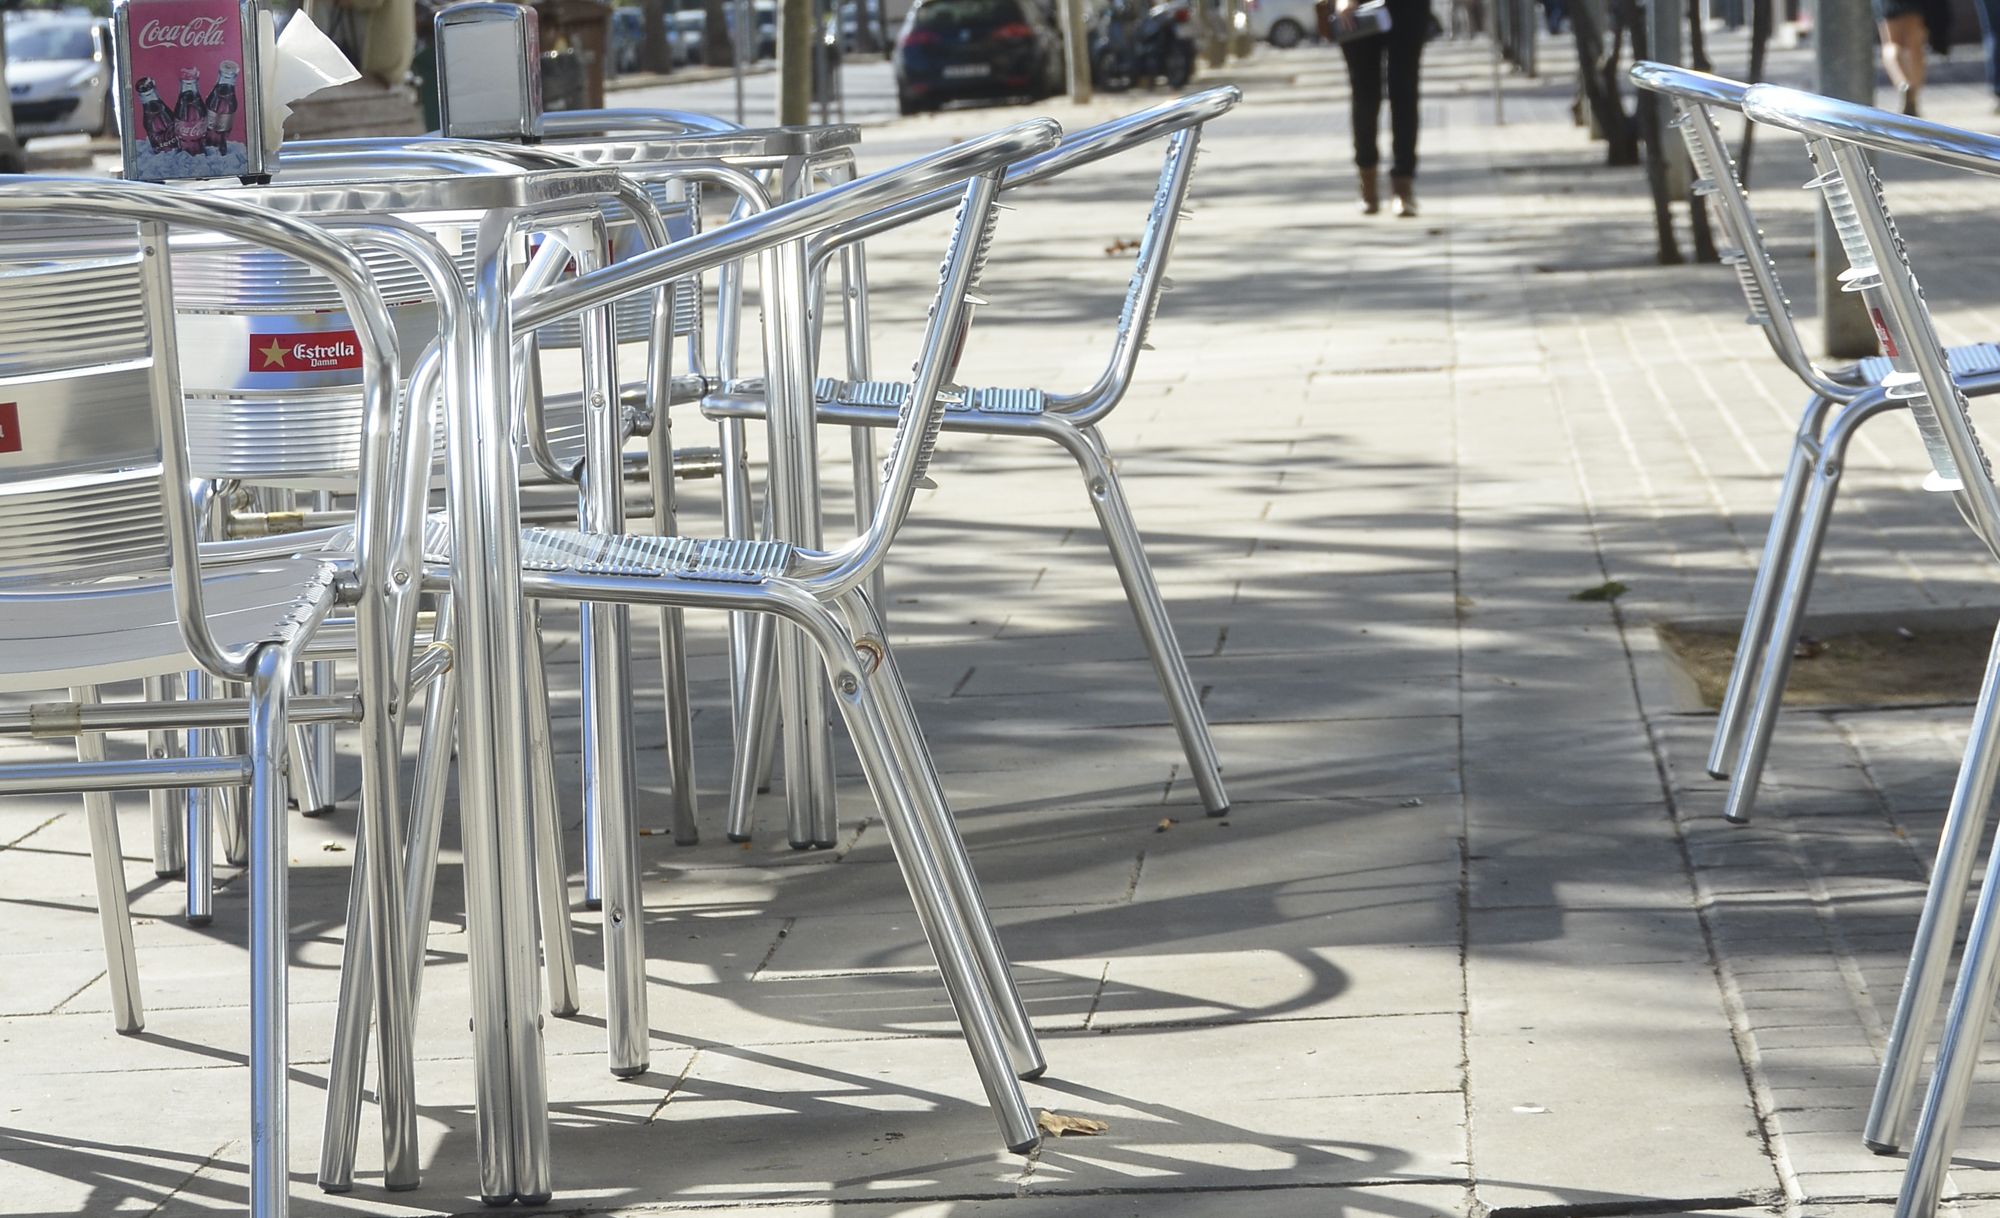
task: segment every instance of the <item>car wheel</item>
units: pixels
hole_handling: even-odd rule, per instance
[[[919,112],[921,107],[908,93],[898,90],[898,105],[899,113],[904,116],[910,116]]]
[[[1288,17],[1274,22],[1268,34],[1268,40],[1272,46],[1281,49],[1291,49],[1301,44],[1305,38],[1305,31],[1302,25]]]
[[[95,130],[89,133],[92,137],[99,138],[115,135],[115,114],[111,94],[108,87],[101,101],[99,120]]]

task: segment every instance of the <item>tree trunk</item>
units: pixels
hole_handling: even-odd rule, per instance
[[[1606,56],[1594,0],[1579,0],[1570,9],[1569,15],[1579,63],[1579,82],[1594,122],[1606,140],[1606,164],[1617,166],[1637,164],[1639,159],[1636,137],[1629,118],[1623,109],[1616,78],[1617,49],[1611,51],[1609,71],[1605,65]]]
[[[778,0],[778,55],[779,95],[778,122],[782,126],[802,125],[809,122],[814,79],[814,60],[815,52],[813,0]]]
[[[672,65],[672,54],[666,27],[666,0],[643,0],[641,5],[642,29],[640,52],[641,67],[647,72],[658,73],[670,72]]]
[[[728,67],[734,64],[734,48],[728,26],[729,0],[704,0],[704,24],[702,54],[702,62],[709,67]]]
[[[1658,96],[1649,90],[1638,90],[1636,124],[1644,146],[1644,163],[1653,206],[1657,240],[1657,261],[1663,266],[1683,263],[1674,228],[1666,160],[1660,138],[1664,129],[1657,104]],[[1637,0],[1619,0],[1623,23],[1630,33],[1634,60],[1645,60],[1648,56],[1647,30]]]
[[[1748,83],[1759,83],[1763,78],[1769,41],[1773,31],[1773,0],[1752,0],[1751,42],[1747,78]],[[1746,190],[1749,186],[1755,124],[1746,119],[1740,154],[1737,159],[1738,177]]]

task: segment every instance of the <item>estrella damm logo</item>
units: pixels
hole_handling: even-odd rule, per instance
[[[255,373],[291,373],[360,369],[361,361],[357,336],[354,330],[329,330],[309,333],[274,333],[253,335],[250,341],[248,371]]]

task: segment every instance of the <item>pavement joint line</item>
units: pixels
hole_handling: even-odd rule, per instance
[[[1108,978],[1112,961],[1106,960],[1100,972],[1097,987],[1093,992],[1089,1009],[1086,1011],[1082,1026],[1084,1031],[1091,1031],[1108,984]]]
[[[1142,878],[1144,868],[1149,852],[1142,848],[1136,854],[1130,875],[1124,891],[1120,899],[1108,904],[1128,904],[1133,901]]]
[[[1002,1196],[987,1192],[913,1192],[881,1197],[758,1198],[668,1201],[616,1205],[618,1215],[697,1213],[721,1210],[783,1213],[788,1210],[805,1210],[818,1215],[826,1208],[861,1210],[887,1206],[901,1207],[950,1202],[1002,1204],[1025,1198],[1201,1195],[1319,1191],[1324,1192],[1402,1187],[1467,1189],[1467,1179],[1442,1176],[1407,1176],[1333,1182],[1243,1183],[1209,1185],[1072,1188],[1054,1186]],[[543,1214],[584,1216],[607,1212],[597,1205],[573,1209],[536,1211]],[[448,1218],[489,1218],[496,1211],[485,1209],[452,1214]]]
[[[62,1008],[92,986],[99,980],[107,976],[108,968],[98,972],[82,984],[48,1008],[39,1015],[51,1015],[63,1013]]]
[[[1670,1214],[1709,1210],[1730,1210],[1768,1208],[1782,1200],[1774,1196],[1750,1197],[1738,1196],[1679,1198],[1652,1198],[1636,1201],[1620,1201],[1565,1203],[1542,1206],[1509,1206],[1486,1209],[1486,1218],[1623,1218],[1628,1215],[1636,1216]]]
[[[68,812],[60,812],[52,815],[22,833],[18,836],[0,844],[0,851],[9,850],[67,816]]]
[[[700,1060],[706,1049],[696,1045],[689,1054],[686,1062],[662,1095],[658,1103],[648,1115],[644,1123],[650,1124],[657,1120],[667,1105],[683,1086],[691,1073],[696,1062]]]
[[[219,1146],[191,1169],[185,1177],[161,1198],[146,1214],[150,1215],[159,1213],[208,1169],[230,1147],[239,1144],[237,1139],[232,1139]]]
[[[1717,986],[1748,1092],[1761,1147],[1787,1200],[1803,1203],[1807,1198],[1785,1144],[1770,1119],[1775,1100],[1763,1074],[1744,998],[1732,980],[1717,942],[1714,900],[1704,885],[1688,843],[1665,741],[1658,725],[1647,712],[1645,690],[1633,652],[1630,634],[1634,627],[1615,599],[1608,607],[1623,657],[1627,687],[1641,722],[1665,806],[1665,815],[1674,832],[1683,877],[1693,902],[1710,972]],[[1599,571],[1607,581],[1612,578],[1599,505],[1585,470],[1576,422],[1566,393],[1556,381],[1552,395],[1556,415],[1567,441],[1568,465],[1580,498],[1584,523]]]
[[[757,982],[775,954],[789,936],[798,919],[794,916],[783,919],[764,955],[747,976],[748,982]]]

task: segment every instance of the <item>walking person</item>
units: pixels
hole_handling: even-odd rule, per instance
[[[1927,45],[1938,47],[1941,54],[1949,50],[1950,5],[1939,0],[1874,0],[1874,11],[1878,20],[1882,61],[1890,82],[1900,93],[1902,113],[1913,116],[1919,113],[1919,97],[1927,76]]]
[[[1378,132],[1385,82],[1390,110],[1391,144],[1390,185],[1397,217],[1412,218],[1418,214],[1414,191],[1419,123],[1419,70],[1421,53],[1431,25],[1430,0],[1386,0],[1391,25],[1386,32],[1344,38],[1341,45],[1350,80],[1354,160],[1358,170],[1360,203],[1365,215],[1380,211]],[[1334,37],[1354,28],[1359,0],[1333,0]]]
[[[1990,89],[1994,95],[1996,112],[2000,112],[2000,0],[1975,0],[1973,7],[1981,27],[1987,79]]]

